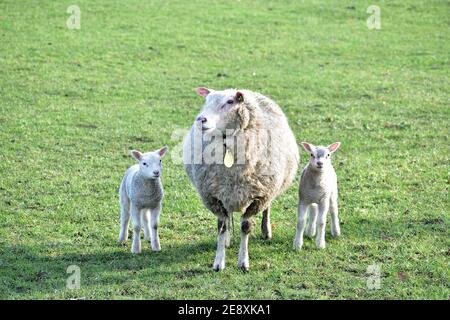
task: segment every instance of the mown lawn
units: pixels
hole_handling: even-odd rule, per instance
[[[448,1],[340,1],[212,1],[202,0],[180,1],[26,1],[1,0],[0,8],[0,299],[131,299],[449,299],[449,245],[449,66],[450,42]],[[178,160],[183,132],[191,125],[203,102],[193,91],[196,86],[249,88],[271,97],[284,109],[299,142],[304,140],[321,145],[341,140],[342,144],[333,161],[339,178],[342,239],[332,240],[327,232],[327,248],[319,252],[309,239],[300,253],[291,249],[295,232],[298,176],[294,185],[273,204],[274,240],[267,242],[261,240],[259,227],[250,239],[250,273],[236,270],[239,234],[236,214],[233,245],[227,252],[227,268],[219,274],[211,270],[216,244],[216,218],[204,208]],[[128,152],[132,148],[151,150],[166,144],[171,148],[162,177],[166,191],[160,229],[162,252],[153,254],[147,245],[140,256],[130,255],[130,243],[123,247],[116,242],[119,229],[118,183],[127,167],[134,163]],[[81,8],[81,30],[69,30],[66,25],[68,5],[75,4]],[[381,10],[381,30],[369,30],[366,25],[368,5],[378,5]],[[74,264],[81,268],[81,289],[66,289],[67,267]],[[369,265],[381,267],[381,283],[378,291],[367,288]]]

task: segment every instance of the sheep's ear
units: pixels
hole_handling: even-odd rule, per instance
[[[210,90],[207,88],[203,87],[199,87],[195,89],[196,93],[200,96],[205,97],[210,93]]]
[[[309,153],[313,153],[314,145],[311,144],[306,142],[301,142],[301,144],[305,150],[305,151]]]
[[[236,100],[238,103],[242,103],[244,100],[244,96],[242,92],[238,91],[237,91],[235,96]]]
[[[136,150],[132,150],[131,153],[132,157],[139,161],[140,161],[142,157],[142,153],[140,151]]]
[[[250,121],[250,114],[249,109],[244,106],[242,106],[237,109],[237,113],[239,116],[239,121],[240,121],[238,126],[240,130],[246,129]]]
[[[158,152],[160,156],[160,157],[164,157],[164,156],[168,150],[168,146],[167,145],[158,150]]]
[[[328,148],[330,151],[330,153],[332,153],[336,151],[340,146],[341,143],[340,142],[336,142],[328,146]]]

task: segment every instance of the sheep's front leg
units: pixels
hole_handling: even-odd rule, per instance
[[[297,250],[301,249],[303,245],[303,235],[305,227],[307,208],[308,210],[308,205],[302,202],[300,202],[298,206],[298,218],[296,230],[296,233],[293,245],[294,249]]]
[[[161,251],[160,242],[158,231],[158,229],[160,218],[161,205],[160,205],[155,208],[150,210],[151,212],[151,229],[152,227],[151,234],[151,247],[153,251]]]
[[[317,223],[318,231],[317,229],[316,241],[316,245],[318,249],[322,249],[325,248],[325,233],[326,221],[326,217],[329,207],[329,199],[320,202],[319,205],[319,210]]]
[[[339,237],[341,233],[340,228],[340,224],[338,214],[338,206],[337,197],[333,196],[330,201],[330,205],[331,223],[331,235],[334,237]]]
[[[126,242],[128,239],[128,231],[130,216],[130,203],[127,197],[126,196],[121,194],[120,205],[121,203],[121,224],[119,236],[118,241],[122,243]]]
[[[272,237],[272,229],[270,219],[270,206],[265,210],[263,211],[263,215],[261,227],[262,235],[263,239],[270,240]]]
[[[150,241],[150,234],[151,236],[150,227],[150,211],[147,209],[143,209],[141,215],[142,219],[141,224],[143,225],[144,233],[144,239],[148,241]]]
[[[225,267],[225,251],[227,243],[227,236],[229,239],[229,229],[228,231],[229,224],[227,221],[228,217],[222,216],[218,218],[218,232],[217,247],[216,256],[214,261],[213,268],[215,271],[219,271],[224,269]]]
[[[225,247],[228,248],[230,247],[231,241],[231,232],[230,234],[231,226],[231,218],[229,217],[221,217],[223,218],[218,218],[217,223],[218,221],[217,229],[218,227],[218,233],[220,233],[223,231],[225,234]]]
[[[140,238],[141,222],[140,211],[132,202],[131,207],[131,216],[133,223],[133,240],[131,250],[132,253],[140,253],[141,251],[141,242]]]
[[[308,225],[306,229],[305,233],[307,237],[312,238],[316,235],[316,229],[318,212],[318,208],[317,204],[313,204],[308,208],[309,214],[309,220]]]
[[[248,271],[249,269],[249,260],[248,247],[249,235],[251,231],[252,227],[252,221],[251,219],[244,216],[241,219],[241,238],[239,254],[238,261],[238,268],[243,269],[241,270]]]

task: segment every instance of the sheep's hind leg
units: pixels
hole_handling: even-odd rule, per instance
[[[338,215],[338,206],[337,197],[332,197],[330,201],[330,205],[331,223],[331,235],[334,237],[338,237],[341,235],[339,218]]]
[[[252,220],[244,215],[241,219],[241,238],[239,254],[238,263],[238,268],[248,272],[249,269],[249,260],[248,247],[249,235],[251,231],[253,222]]]
[[[261,229],[263,239],[270,240],[272,237],[272,229],[270,219],[270,206],[268,207],[263,212],[263,216],[262,220]]]
[[[229,237],[229,233],[228,226],[229,228],[229,223],[227,223],[228,218],[226,217],[219,217],[218,220],[218,230],[217,247],[216,256],[214,261],[213,268],[215,271],[219,271],[224,269],[225,267],[225,252],[227,241],[227,237]]]
[[[130,204],[129,199],[124,196],[121,195],[121,212],[120,216],[121,220],[120,234],[119,232],[118,242],[123,243],[127,241],[128,239],[128,231],[130,216]]]

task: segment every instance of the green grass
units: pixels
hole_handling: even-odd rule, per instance
[[[450,42],[448,1],[249,1],[100,1],[76,0],[81,10],[81,30],[68,30],[66,9],[73,1],[24,1],[2,0],[0,10],[0,298],[7,299],[129,299],[263,299],[447,299],[450,295],[449,252],[449,66]],[[284,109],[298,140],[321,144],[342,141],[342,146],[333,159],[339,180],[342,239],[332,240],[327,232],[327,248],[319,252],[309,239],[300,253],[291,249],[295,231],[298,177],[293,186],[273,204],[274,239],[270,242],[261,241],[259,227],[250,239],[250,272],[246,274],[236,270],[239,234],[236,221],[232,247],[227,251],[227,268],[219,274],[211,270],[216,244],[216,218],[201,204],[182,167],[167,156],[163,178],[166,192],[161,219],[161,253],[151,253],[147,245],[140,256],[130,255],[130,242],[124,247],[115,242],[119,231],[118,186],[125,169],[134,163],[128,152],[132,147],[150,151],[168,143],[172,156],[180,152],[181,133],[191,125],[203,102],[192,90],[201,85],[218,89],[230,87],[247,88],[270,96]],[[382,30],[368,30],[366,8],[373,3],[381,7]],[[366,269],[371,264],[381,265],[382,274],[380,290],[368,290]],[[66,289],[67,267],[74,264],[81,268],[81,289]]]

